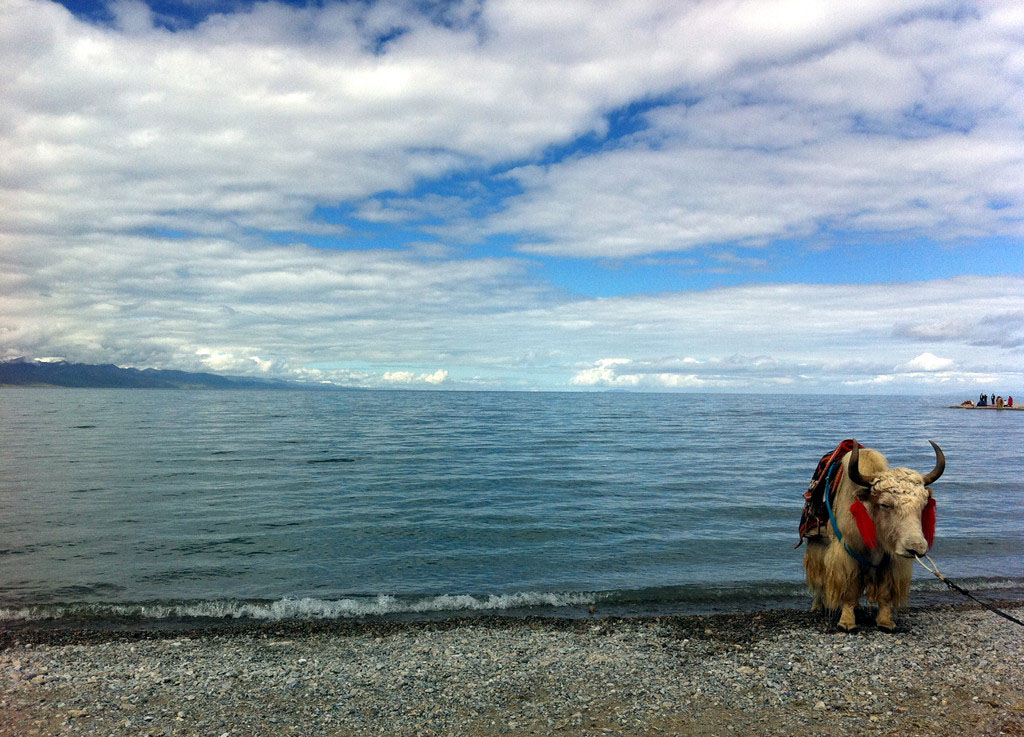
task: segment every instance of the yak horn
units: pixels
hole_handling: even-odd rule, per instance
[[[936,464],[933,470],[923,476],[923,484],[927,486],[935,482],[943,474],[945,467],[945,457],[940,447],[935,442],[930,440],[929,442],[932,446],[936,455]]]
[[[871,479],[865,479],[860,473],[858,464],[859,462],[859,445],[854,440],[854,446],[850,453],[850,457],[847,470],[849,479],[855,484],[864,487],[870,487]]]

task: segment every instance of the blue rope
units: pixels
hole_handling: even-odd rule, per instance
[[[826,506],[835,535],[848,554],[862,564],[876,569],[880,564],[874,563],[855,552],[844,541],[833,512],[830,498],[833,480],[841,466],[841,459],[837,459],[830,468],[827,475],[825,491],[825,495]]]

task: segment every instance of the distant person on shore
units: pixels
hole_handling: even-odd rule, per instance
[[[979,398],[977,406],[982,407],[987,406],[987,394],[982,393]]]
[[[1012,396],[1008,396],[1007,402],[1007,406],[1011,408],[1013,407],[1013,398]]]

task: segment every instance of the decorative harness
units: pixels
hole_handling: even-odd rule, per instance
[[[838,488],[838,482],[842,469],[841,464],[836,462],[830,470],[824,497],[826,507],[833,530],[838,540],[843,546],[847,553],[862,565],[876,568],[886,561],[888,555],[887,553],[879,563],[874,563],[870,560],[865,558],[849,547],[843,538],[832,509],[830,492],[833,488],[833,477],[835,477],[835,488]],[[870,543],[869,536],[864,534],[864,527],[862,523],[861,511],[870,523],[870,518],[861,502],[857,499],[851,509],[857,523],[862,532],[862,537],[870,550],[874,548],[874,535],[873,522],[871,526]],[[859,505],[859,509],[854,508]]]

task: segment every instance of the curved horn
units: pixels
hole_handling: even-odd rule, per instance
[[[861,474],[859,470],[859,444],[854,440],[854,446],[850,453],[850,457],[847,469],[848,477],[854,484],[864,487],[870,487],[870,479],[865,479]]]
[[[930,440],[929,442],[932,446],[936,455],[936,464],[933,470],[923,476],[924,485],[927,486],[933,483],[943,474],[945,467],[945,457],[940,447],[935,442]]]

